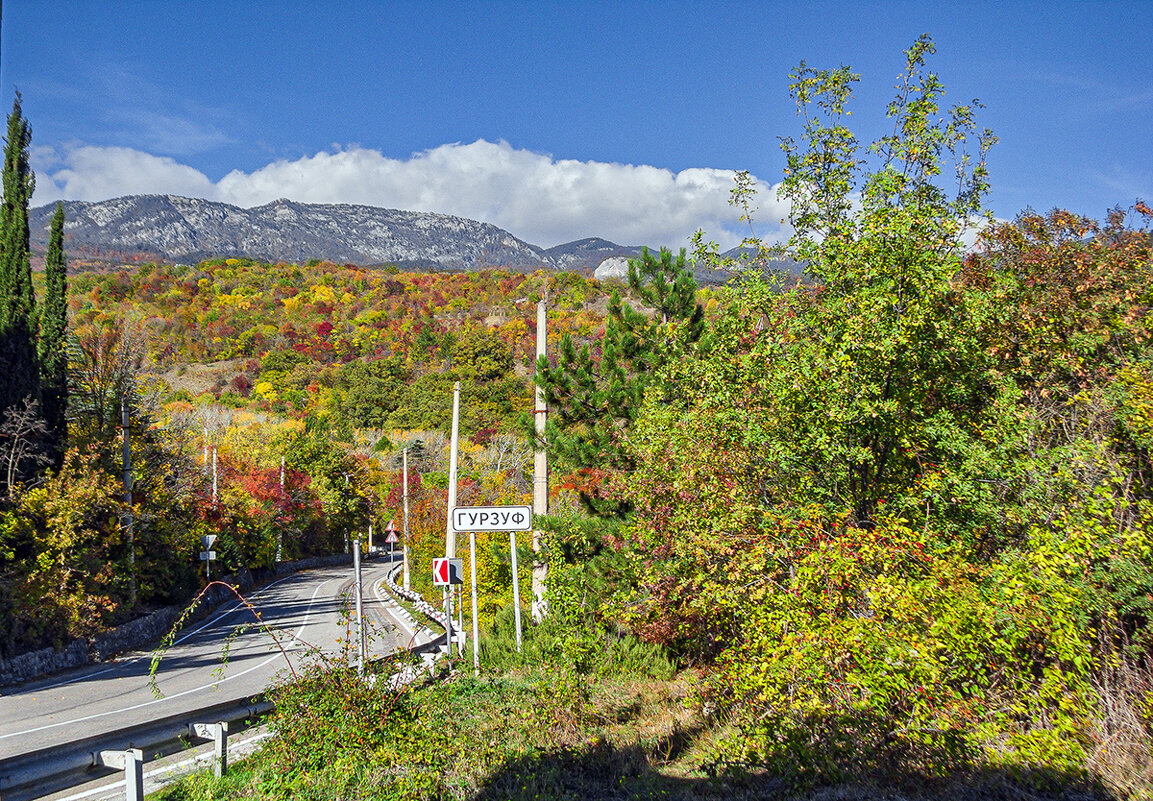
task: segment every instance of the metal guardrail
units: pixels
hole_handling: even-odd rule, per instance
[[[272,702],[246,699],[240,702],[232,701],[159,719],[144,726],[129,727],[0,760],[0,798],[4,801],[23,801],[73,786],[83,781],[115,772],[101,759],[101,752],[133,748],[140,749],[149,760],[157,755],[175,752],[185,747],[193,724],[205,721],[220,721],[234,724],[257,719],[274,709]]]
[[[107,752],[122,752],[138,748],[146,761],[187,748],[194,726],[209,721],[227,723],[234,733],[233,725],[255,720],[275,709],[272,701],[249,699],[231,701],[158,719],[146,725],[128,727],[0,760],[0,801],[29,801],[114,772],[120,767],[109,764]],[[443,614],[414,593],[406,592],[395,584],[394,576],[399,567],[386,573],[391,590],[414,603],[421,612],[443,627]],[[415,655],[435,652],[444,646],[444,634],[426,643],[412,646],[406,650]],[[413,680],[417,673],[412,673],[405,680]]]

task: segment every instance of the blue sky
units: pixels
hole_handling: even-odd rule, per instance
[[[1153,1],[931,3],[877,2],[447,2],[92,0],[8,0],[3,4],[0,79],[5,107],[19,88],[33,131],[33,165],[38,175],[37,205],[60,198],[94,200],[141,192],[184,194],[251,206],[284,197],[305,202],[347,202],[457,214],[496,223],[522,239],[545,247],[587,236],[603,236],[619,243],[682,246],[697,227],[727,245],[739,235],[734,212],[726,205],[732,170],[749,170],[764,186],[760,216],[765,236],[780,237],[787,210],[771,195],[784,165],[777,139],[801,129],[788,94],[788,72],[804,58],[813,67],[848,65],[860,74],[851,124],[866,141],[885,131],[884,111],[908,45],[928,31],[938,47],[929,63],[947,87],[946,103],[983,101],[978,120],[1001,139],[990,156],[993,212],[1002,217],[1059,206],[1100,219],[1110,207],[1153,199],[1153,80]]]

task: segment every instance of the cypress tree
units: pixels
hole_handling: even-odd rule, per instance
[[[3,184],[3,200],[0,206],[0,377],[0,417],[28,398],[39,399],[39,374],[36,346],[37,318],[31,271],[28,207],[35,185],[35,179],[29,165],[30,127],[22,115],[21,96],[17,93],[8,122],[2,178]]]
[[[41,396],[44,417],[51,435],[57,463],[62,455],[67,434],[66,413],[68,400],[66,339],[67,333],[67,285],[66,266],[63,248],[64,210],[62,204],[58,204],[51,223],[45,268],[46,288],[40,326],[39,353],[41,373]]]

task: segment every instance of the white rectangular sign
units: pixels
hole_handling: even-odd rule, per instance
[[[199,555],[201,561],[211,561],[217,559],[217,553],[213,549],[208,551],[201,551]]]
[[[452,520],[453,530],[458,533],[471,532],[496,532],[529,531],[532,526],[532,511],[530,506],[460,506],[452,508]]]

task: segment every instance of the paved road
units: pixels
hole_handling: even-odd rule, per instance
[[[352,568],[348,566],[306,571],[282,578],[248,597],[268,625],[276,629],[284,654],[267,633],[241,627],[254,621],[252,611],[237,604],[226,604],[206,619],[188,627],[162,659],[156,683],[162,695],[156,698],[148,681],[151,653],[126,654],[120,659],[25,686],[0,697],[0,759],[69,742],[211,705],[251,697],[292,667],[297,669],[318,649],[331,654],[353,641],[348,628],[355,608],[351,590]],[[413,636],[413,623],[390,613],[390,603],[378,586],[388,566],[387,561],[367,561],[363,567],[366,618],[369,623],[371,654],[382,655],[409,644]],[[228,642],[228,664],[222,664],[221,653]]]

